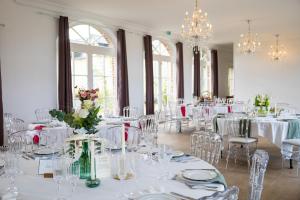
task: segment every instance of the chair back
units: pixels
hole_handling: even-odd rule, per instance
[[[198,136],[196,152],[197,157],[202,158],[200,159],[204,160],[213,165],[217,165],[219,161],[221,153],[222,147],[222,142],[220,137],[218,134],[205,132],[200,132],[200,134]]]
[[[4,115],[5,130],[7,131],[8,135],[8,136],[16,132],[17,132],[21,131],[26,130],[26,126],[24,121],[21,119],[13,117],[10,113],[9,115]]]
[[[208,196],[208,197],[201,198],[201,200],[238,200],[239,188],[235,186],[233,186],[229,188],[224,191],[214,193],[212,196]]]
[[[264,177],[267,167],[268,162],[269,160],[269,156],[267,152],[263,150],[256,150],[253,156],[252,160],[252,164],[250,173],[249,186],[249,200],[260,200],[261,198],[261,194],[263,189],[263,185]]]
[[[52,117],[51,116],[49,113],[49,109],[36,109],[35,112],[36,118],[38,122],[50,122],[52,121]]]
[[[138,113],[138,109],[135,107],[124,107],[123,110],[123,117],[128,118],[137,118],[138,114],[137,111]]]

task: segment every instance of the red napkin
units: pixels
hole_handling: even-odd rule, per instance
[[[38,135],[34,135],[33,140],[34,145],[35,144],[39,144],[39,139],[40,139]]]
[[[186,117],[186,108],[183,104],[181,107],[181,111],[182,117]]]
[[[39,125],[35,127],[34,130],[38,131],[42,131],[43,129],[43,128],[47,127],[43,125]]]
[[[128,130],[130,126],[130,123],[124,123],[125,129],[125,134],[124,132],[125,136],[125,141],[129,140],[128,139]]]
[[[228,106],[228,113],[231,113],[232,111],[232,106]]]

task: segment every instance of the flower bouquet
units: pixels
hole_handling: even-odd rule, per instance
[[[254,106],[258,108],[258,114],[264,116],[266,116],[268,111],[269,111],[270,103],[270,97],[267,95],[258,95],[255,97]]]
[[[97,89],[86,90],[82,89],[78,89],[76,96],[81,102],[80,108],[72,112],[67,113],[54,109],[49,112],[52,117],[57,119],[66,123],[72,128],[74,128],[74,136],[68,139],[69,145],[68,153],[74,158],[79,146],[82,146],[82,152],[78,160],[73,163],[74,167],[80,167],[80,179],[86,179],[86,185],[89,187],[96,187],[100,184],[100,180],[96,178],[95,159],[95,151],[103,146],[101,142],[95,142],[96,138],[94,135],[97,131],[96,125],[97,126],[101,120],[101,116],[99,115],[100,107],[99,94],[99,90]]]

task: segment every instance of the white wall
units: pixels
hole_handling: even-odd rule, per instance
[[[1,50],[2,68],[3,100],[4,112],[10,112],[23,119],[30,121],[34,120],[34,110],[37,108],[52,108],[57,106],[57,99],[56,95],[57,91],[56,62],[57,19],[46,16],[41,16],[35,13],[29,8],[17,5],[11,0],[0,0],[0,23],[5,23],[5,28],[1,28],[1,42],[0,46]]]
[[[267,54],[271,43],[264,43],[263,47],[256,55],[241,55],[235,48],[234,57],[235,83],[235,96],[240,99],[243,100],[253,99],[256,94],[261,93],[270,95],[272,99],[273,103],[280,102],[285,102],[293,105],[299,109],[300,107],[300,94],[299,90],[300,82],[300,40],[291,40],[284,43],[288,50],[288,54],[285,60],[277,62],[271,61]]]

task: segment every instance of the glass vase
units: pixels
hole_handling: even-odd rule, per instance
[[[79,159],[80,173],[80,179],[86,179],[90,178],[90,172],[91,168],[90,155],[88,144],[88,141],[83,141],[82,144],[82,151],[81,155]]]

